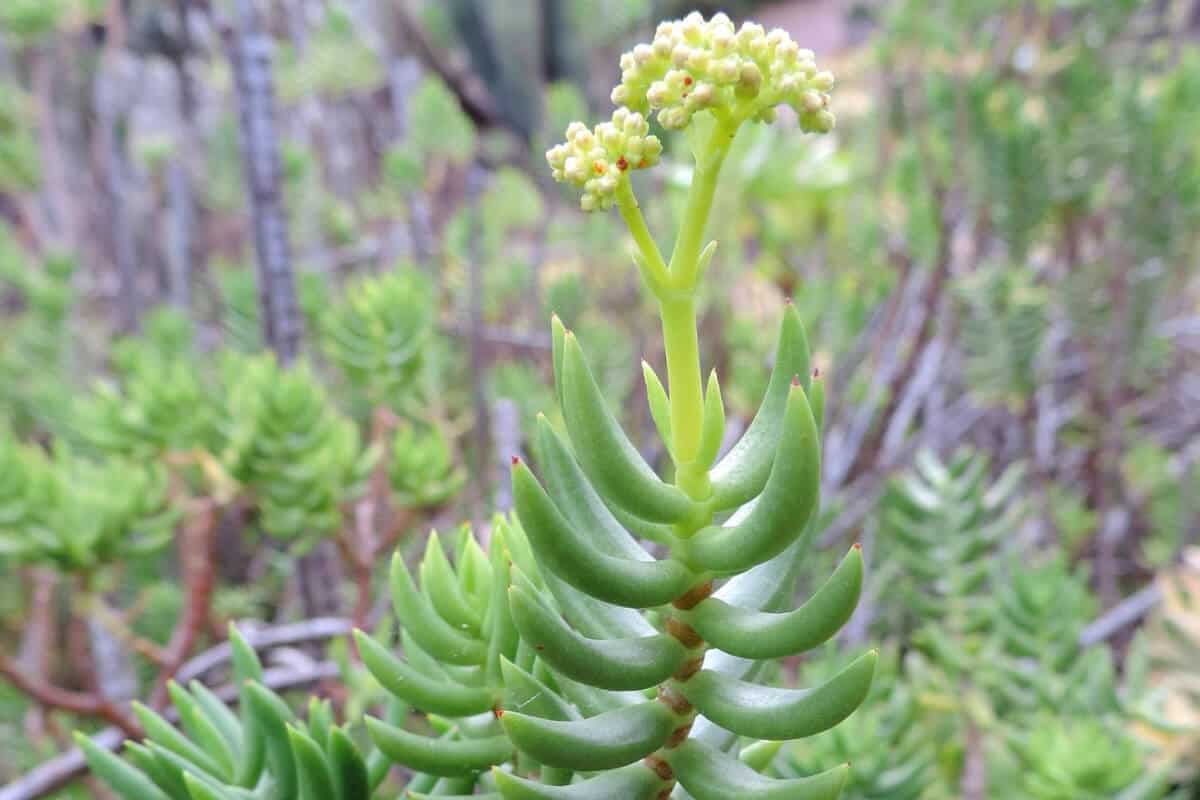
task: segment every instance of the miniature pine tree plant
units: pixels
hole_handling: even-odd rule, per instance
[[[862,557],[855,548],[807,604],[785,612],[806,530],[818,504],[822,387],[810,377],[808,347],[797,312],[789,307],[783,318],[774,372],[761,408],[740,442],[718,460],[726,415],[716,374],[702,380],[696,320],[697,295],[716,245],[703,240],[723,161],[739,129],[750,121],[772,121],[780,104],[793,107],[805,132],[828,132],[835,122],[827,107],[834,76],[817,70],[811,51],[801,50],[783,31],[696,15],[660,25],[653,41],[625,54],[612,119],[593,128],[573,122],[564,143],[547,152],[555,179],[581,187],[584,211],[617,207],[636,243],[635,259],[661,314],[668,378],[665,387],[647,364],[644,371],[653,416],[674,464],[674,481],[664,481],[647,464],[613,418],[574,335],[556,322],[553,335],[556,388],[568,436],[541,420],[538,433],[541,479],[522,461],[513,461],[516,511],[547,583],[558,608],[517,568],[509,595],[517,628],[548,668],[548,676],[612,693],[610,709],[565,720],[501,708],[501,722],[516,750],[548,768],[584,774],[582,781],[558,787],[504,770],[494,776],[504,798],[667,797],[678,783],[694,798],[837,797],[845,778],[845,768],[791,781],[770,780],[737,759],[737,747],[745,741],[798,739],[833,727],[858,706],[870,687],[876,654],[868,652],[816,689],[779,689],[756,683],[771,660],[811,649],[831,636],[853,611],[861,581]],[[696,167],[671,257],[663,257],[642,216],[630,174],[657,163],[662,149],[644,114],[653,111],[662,126],[692,133]],[[664,557],[654,558],[638,540],[653,540]]]

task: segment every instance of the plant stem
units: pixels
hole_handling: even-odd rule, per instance
[[[684,215],[669,265],[665,264],[660,251],[645,223],[628,177],[623,177],[616,192],[618,208],[638,248],[643,274],[659,301],[667,366],[672,437],[671,448],[677,468],[676,485],[698,500],[708,495],[707,464],[697,463],[701,436],[704,404],[696,314],[696,291],[704,236],[723,162],[743,116],[719,116],[703,153],[698,155]]]
[[[660,286],[665,286],[668,278],[668,269],[659,249],[646,224],[642,214],[629,177],[625,175],[617,186],[617,203],[619,211],[637,245],[643,268],[649,272],[649,277]],[[649,287],[657,293],[658,287],[653,286]]]
[[[703,240],[722,164],[738,128],[736,120],[720,117],[717,121],[705,151],[698,155],[683,219],[668,268],[672,291],[670,296],[660,298],[660,303],[667,363],[674,454],[677,468],[676,483],[690,495],[699,498],[708,494],[707,465],[696,462],[700,444],[703,414],[703,381],[700,364],[695,306]]]
[[[708,489],[700,479],[708,466],[695,463],[701,439],[703,399],[694,292],[682,296],[661,299],[660,305],[668,378],[672,439],[672,448],[677,468],[676,483],[690,494]]]
[[[719,117],[704,152],[698,154],[684,214],[669,266],[673,286],[681,290],[694,291],[699,269],[699,259],[703,245],[703,239],[722,165],[739,127],[740,117]]]

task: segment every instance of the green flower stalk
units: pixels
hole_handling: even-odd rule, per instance
[[[695,302],[698,283],[715,249],[715,242],[703,245],[703,236],[723,161],[740,126],[749,120],[773,121],[777,105],[788,104],[798,112],[802,130],[828,133],[836,121],[827,108],[834,76],[817,70],[812,52],[800,49],[782,29],[767,31],[751,22],[736,31],[727,16],[719,13],[707,22],[695,12],[682,21],[661,23],[651,44],[640,44],[621,58],[622,82],[613,92],[613,101],[625,107],[615,110],[612,121],[590,130],[576,122],[567,129],[567,143],[551,148],[546,155],[556,180],[573,183],[584,190],[580,207],[589,211],[617,206],[637,245],[636,259],[648,286],[660,303],[670,386],[671,448],[685,490],[699,497],[707,491],[700,454],[704,402],[696,327]],[[630,182],[630,172],[656,164],[662,148],[642,114],[654,109],[663,127],[680,128],[693,124],[708,136],[697,149],[693,182],[673,253],[666,262],[647,227]]]

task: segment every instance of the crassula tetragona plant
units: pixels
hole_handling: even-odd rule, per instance
[[[793,580],[818,503],[822,388],[811,376],[807,343],[795,309],[785,310],[773,374],[760,410],[738,444],[718,459],[726,419],[716,373],[703,382],[696,321],[697,293],[716,244],[703,242],[724,157],[743,124],[772,121],[780,104],[793,108],[804,131],[827,132],[835,121],[827,108],[834,79],[783,31],[696,15],[660,25],[653,40],[624,55],[612,119],[591,129],[577,122],[568,128],[568,140],[546,154],[556,179],[581,187],[583,210],[617,208],[632,235],[642,276],[661,313],[668,381],[664,387],[648,364],[644,369],[653,418],[674,463],[674,480],[663,481],[643,459],[610,413],[575,336],[554,324],[555,385],[565,422],[565,436],[543,421],[539,431],[539,478],[522,462],[513,463],[516,512],[551,592],[539,593],[518,567],[509,595],[516,626],[554,676],[613,692],[629,692],[604,713],[560,721],[502,708],[501,725],[518,751],[549,767],[595,776],[555,791],[527,777],[497,772],[496,783],[504,797],[667,797],[678,786],[697,799],[836,797],[846,776],[843,768],[796,781],[769,780],[753,769],[755,742],[798,739],[833,727],[858,706],[870,686],[876,655],[869,652],[816,688],[782,689],[762,684],[771,661],[812,648],[832,635],[852,613],[861,581],[861,554],[853,548],[829,580],[802,607],[789,611]],[[663,149],[642,115],[653,112],[664,128],[692,128],[695,162],[689,194],[670,258],[664,257],[641,215],[630,174],[653,165]],[[602,632],[588,609],[612,616]],[[583,597],[574,611],[559,595]]]
[[[541,417],[536,436],[537,473],[513,459],[514,519],[496,519],[486,548],[464,532],[447,552],[433,536],[415,576],[397,555],[389,580],[403,649],[360,633],[355,637],[364,666],[391,699],[387,719],[366,719],[373,751],[361,760],[333,759],[334,750],[277,735],[255,744],[268,727],[246,717],[246,753],[273,752],[264,769],[231,769],[229,777],[206,775],[181,738],[137,772],[114,759],[92,760],[100,772],[174,799],[365,797],[382,784],[388,761],[404,767],[406,798],[471,796],[515,800],[812,800],[838,797],[847,778],[845,765],[802,778],[780,779],[764,775],[780,744],[828,730],[854,711],[868,694],[876,653],[861,655],[813,688],[771,686],[777,660],[818,647],[844,625],[857,603],[864,565],[855,546],[813,595],[794,608],[794,584],[811,537],[818,502],[823,388],[811,372],[807,341],[795,308],[784,309],[772,375],[760,408],[738,443],[721,455],[726,417],[717,376],[702,379],[696,316],[701,280],[716,245],[703,239],[724,156],[742,125],[772,121],[780,104],[795,110],[802,131],[827,132],[835,122],[827,107],[833,79],[784,33],[695,15],[659,26],[653,42],[626,53],[612,120],[590,129],[578,122],[546,156],[557,179],[580,187],[584,211],[617,208],[630,229],[643,280],[661,312],[667,371],[665,386],[648,364],[643,367],[652,414],[673,463],[672,479],[664,481],[643,458],[613,418],[576,337],[556,320],[553,327],[555,390],[565,424],[561,431]],[[695,166],[684,215],[669,260],[661,253],[641,214],[629,176],[658,162],[663,149],[644,116],[653,111],[662,125],[696,133]],[[420,726],[404,725],[409,707],[427,715]],[[335,794],[323,795],[306,778],[314,775]]]

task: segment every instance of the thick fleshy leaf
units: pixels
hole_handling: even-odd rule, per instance
[[[523,638],[538,650],[540,657],[557,670],[571,678],[599,688],[615,690],[633,690],[649,688],[669,678],[687,656],[687,650],[673,637],[663,634],[633,638],[603,640],[586,638],[576,632],[555,612],[548,608],[525,587],[515,585],[508,590],[514,618]]]
[[[858,601],[863,579],[863,561],[860,547],[855,546],[846,556],[830,578],[800,607],[790,612],[776,613],[746,609],[731,605],[716,597],[707,598],[686,615],[686,620],[709,644],[735,656],[756,659],[780,658],[813,649],[833,636],[851,617]]]
[[[147,800],[173,800],[142,772],[107,750],[98,746],[82,734],[76,733],[75,738],[77,746],[82,750],[91,769],[123,797],[136,798]]]
[[[761,492],[768,479],[783,426],[783,421],[790,385],[794,377],[799,376],[806,390],[810,379],[810,352],[803,326],[796,308],[789,302],[786,307],[781,322],[775,361],[766,393],[753,420],[741,438],[713,468],[710,474],[713,491],[713,504],[719,511],[743,505]]]
[[[497,696],[486,688],[469,687],[427,676],[390,652],[371,637],[361,631],[355,631],[355,638],[363,663],[374,678],[389,692],[422,711],[448,716],[468,716],[486,712],[495,706]]]
[[[365,720],[369,735],[379,749],[395,762],[420,772],[432,775],[455,777],[481,772],[512,757],[513,747],[506,736],[496,736],[474,739],[431,738],[414,734],[369,716]]]
[[[700,581],[679,563],[669,560],[643,561],[609,555],[597,549],[583,532],[578,531],[568,522],[524,463],[519,462],[513,465],[513,485],[514,501],[524,529],[537,553],[548,568],[579,589],[601,600],[632,608],[645,608],[667,604]]]
[[[733,679],[709,670],[702,670],[688,681],[679,684],[678,689],[699,712],[714,723],[736,734],[754,739],[787,740],[810,736],[833,727],[852,713],[864,700],[872,682],[877,654],[873,650],[857,659],[827,682],[816,688],[799,690],[768,687]]]
[[[811,777],[781,780],[765,777],[724,752],[694,740],[690,740],[668,753],[668,760],[680,784],[697,800],[837,800],[847,779],[848,767],[841,766]]]
[[[312,738],[296,727],[288,726],[287,731],[298,774],[298,783],[300,790],[299,800],[328,800],[336,797],[336,791],[329,765],[322,750]]]
[[[486,648],[479,640],[471,638],[442,619],[424,596],[417,591],[401,555],[397,552],[392,560],[389,581],[394,609],[400,623],[426,651],[451,664],[466,665],[482,665],[486,658]]]
[[[336,800],[365,800],[371,796],[370,780],[367,764],[358,748],[343,728],[333,728],[330,733],[328,754],[330,767],[336,788]]]
[[[493,771],[495,782],[504,800],[655,800],[668,785],[643,764],[637,763],[565,786],[552,786],[520,778],[498,769]]]
[[[612,414],[587,366],[585,357],[576,338],[569,331],[564,338],[562,360],[562,409],[575,452],[584,470],[602,496],[642,518],[657,522],[677,522],[695,514],[695,503],[678,488],[661,480],[629,440]]]
[[[802,386],[796,383],[789,393],[777,450],[766,485],[751,511],[739,523],[706,527],[684,542],[681,549],[684,556],[695,568],[727,574],[742,572],[781,553],[801,534],[817,507],[820,484],[820,450],[815,423]]]
[[[613,769],[630,764],[652,753],[664,744],[676,725],[675,718],[664,705],[655,700],[619,709],[585,719],[566,722],[542,719],[508,711],[502,714],[501,721],[512,742],[520,750],[543,764],[580,771],[595,771]]]
[[[444,552],[437,531],[432,531],[420,566],[421,588],[437,611],[448,623],[477,637],[481,634],[482,615],[472,604],[468,596],[462,589]]]

